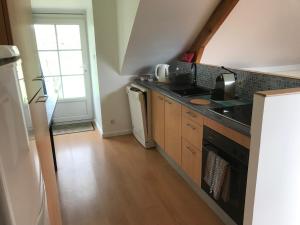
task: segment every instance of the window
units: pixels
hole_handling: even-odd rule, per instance
[[[61,84],[61,90],[59,94],[59,99],[67,99],[82,98],[86,96],[85,83],[85,72],[83,62],[83,58],[80,34],[80,25],[69,25],[47,24],[37,24],[34,26],[36,37],[39,57],[43,74],[48,87],[55,89]]]

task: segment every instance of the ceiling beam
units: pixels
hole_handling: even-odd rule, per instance
[[[203,28],[200,32],[191,48],[191,52],[195,53],[194,61],[199,64],[201,61],[202,56],[206,46],[210,40],[214,35],[223,23],[234,8],[238,2],[240,0],[221,0],[221,1],[212,14]]]

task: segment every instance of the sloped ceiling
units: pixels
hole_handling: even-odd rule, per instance
[[[203,63],[215,65],[223,65],[235,68],[244,68],[270,66],[276,66],[300,64],[300,0],[240,0],[235,8],[224,23],[211,40],[205,50],[202,60]]]
[[[128,46],[129,40],[137,11],[139,6],[140,0],[116,0],[116,11],[117,15],[118,33],[119,61],[119,65],[120,69],[122,68],[126,51]]]
[[[140,3],[133,27],[125,56],[123,65],[121,68],[121,74],[127,75],[138,74],[148,71],[149,67],[159,63],[165,63],[176,57],[190,47],[197,35],[208,19],[220,1],[221,0],[162,0],[140,0]]]

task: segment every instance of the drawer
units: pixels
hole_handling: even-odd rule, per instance
[[[182,137],[198,149],[201,150],[202,148],[203,129],[203,125],[200,125],[191,120],[184,116],[182,118]]]
[[[190,144],[189,142],[184,139],[182,139],[182,161],[181,166],[184,171],[194,182],[200,186],[201,184],[201,174],[202,156],[202,152],[197,149]]]
[[[195,111],[183,106],[182,109],[182,115],[186,117],[194,122],[195,122],[202,126],[203,124],[203,116],[199,113]]]
[[[152,98],[154,98],[155,100],[155,98],[161,101],[165,100],[164,99],[164,95],[160,94],[159,92],[153,91],[152,92]]]

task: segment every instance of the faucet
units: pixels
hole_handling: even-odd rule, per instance
[[[193,86],[197,86],[197,65],[194,61],[191,65],[191,73],[193,73],[193,79],[192,84]]]

